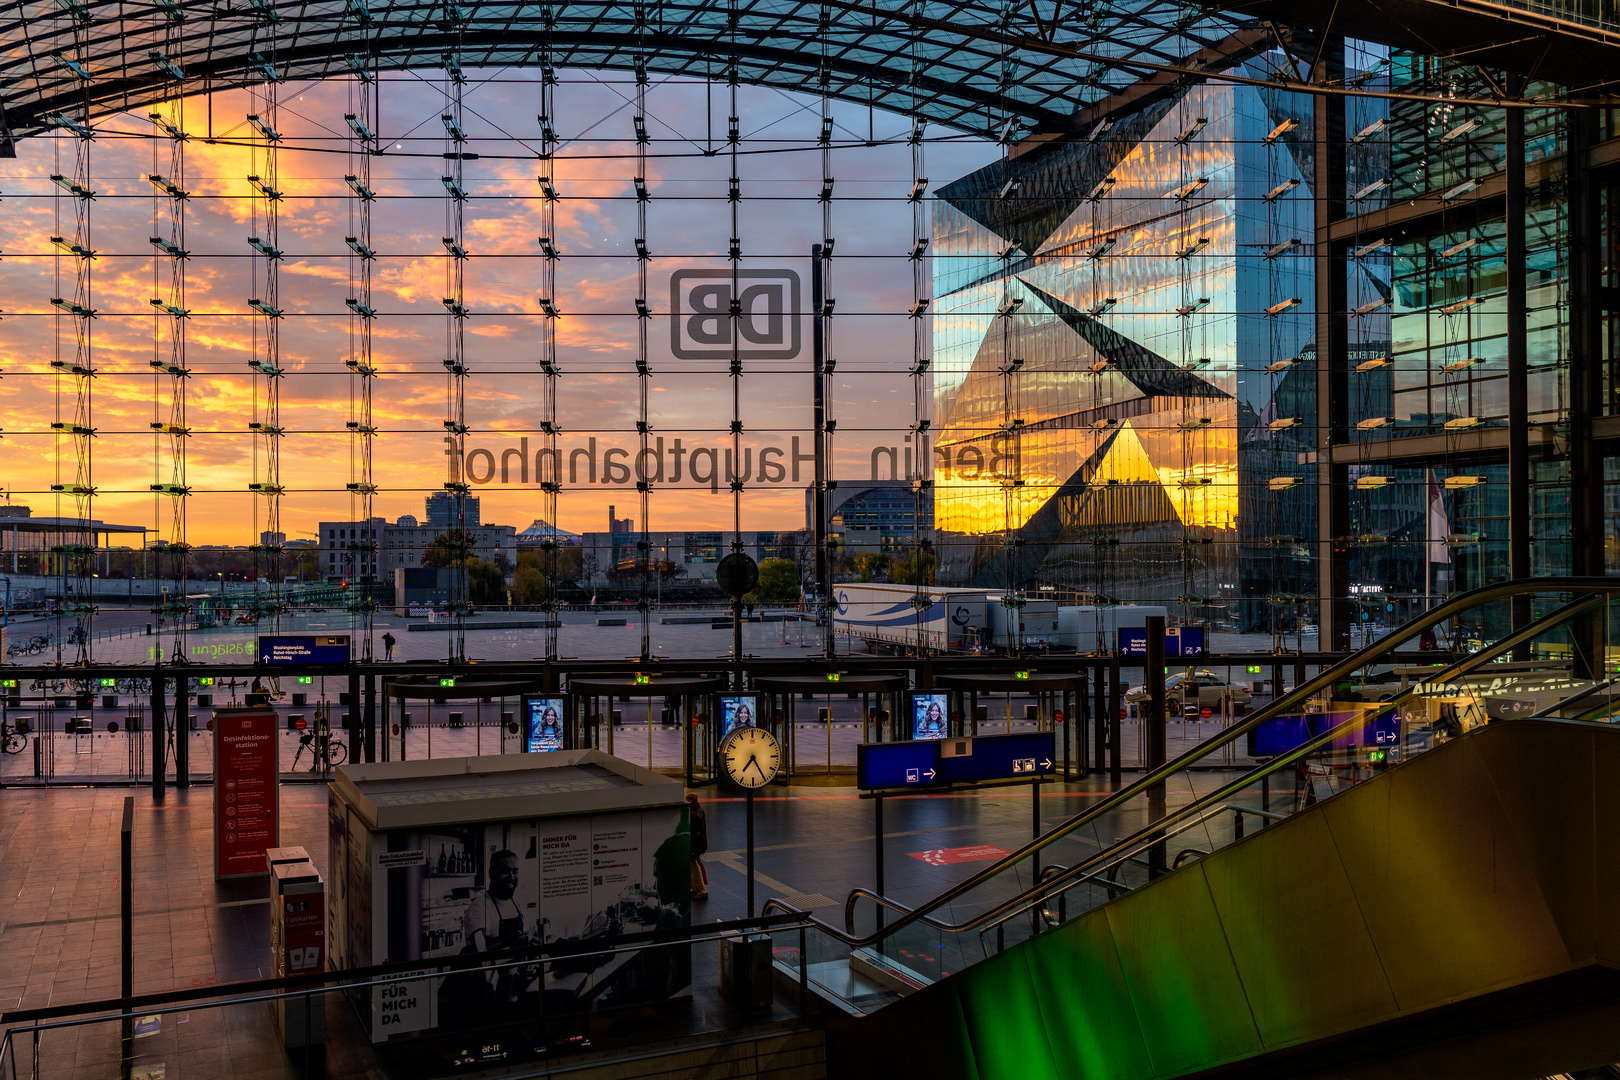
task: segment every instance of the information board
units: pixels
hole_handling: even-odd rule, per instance
[[[350,659],[350,639],[349,635],[327,636],[307,636],[268,635],[258,637],[257,661],[266,665],[346,665]]]
[[[1054,732],[1025,732],[1003,735],[858,744],[857,751],[857,787],[868,790],[935,786],[950,783],[1034,779],[1054,771]]]
[[[1279,756],[1320,737],[1353,717],[1351,712],[1336,712],[1281,716],[1263,723],[1248,733],[1248,755],[1253,758],[1267,758]],[[1400,718],[1394,711],[1384,711],[1375,715],[1368,711],[1366,723],[1352,727],[1332,744],[1334,748],[1363,747],[1392,747],[1398,743]]]
[[[857,787],[867,790],[914,787],[925,787],[939,782],[940,740],[910,740],[885,743],[862,743],[857,746]]]
[[[275,712],[262,707],[222,708],[214,710],[214,782],[215,878],[261,876],[267,873],[266,851],[279,846],[279,794]]]
[[[1055,732],[1026,732],[958,739],[946,739],[941,742],[941,779],[945,782],[966,782],[1034,778],[1051,772],[1054,767]]]
[[[1196,656],[1205,655],[1203,627],[1177,627],[1167,627],[1165,633],[1165,656]],[[1118,654],[1122,656],[1147,656],[1147,630],[1142,627],[1128,628],[1118,628]]]
[[[566,700],[560,697],[524,698],[525,727],[524,732],[524,750],[528,753],[561,751],[564,747],[565,733]]]
[[[911,695],[913,719],[912,726],[912,739],[917,740],[937,739],[945,737],[948,732],[948,695],[944,693],[920,693]]]

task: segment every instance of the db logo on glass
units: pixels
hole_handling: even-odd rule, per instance
[[[737,294],[733,308],[732,270],[678,270],[671,275],[671,347],[674,357],[685,360],[730,359],[733,355],[733,326],[737,330],[736,355],[741,360],[778,360],[794,358],[800,351],[800,279],[795,272],[785,269],[737,270]]]

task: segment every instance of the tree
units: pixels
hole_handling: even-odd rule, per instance
[[[759,565],[759,578],[757,586],[747,598],[753,603],[772,604],[796,603],[800,596],[800,586],[799,571],[796,563],[790,560],[777,558],[766,558]]]
[[[506,596],[504,576],[495,564],[487,560],[474,558],[465,563],[468,580],[468,599],[475,604],[506,604]]]
[[[893,581],[900,584],[930,586],[935,584],[936,555],[931,551],[918,549],[904,556],[895,556],[892,561],[891,573]]]
[[[532,565],[520,565],[513,575],[512,593],[514,602],[518,604],[529,605],[541,604],[549,598],[551,591],[543,571]]]
[[[859,581],[865,583],[875,582],[889,569],[888,560],[876,553],[870,552],[863,552],[855,557],[853,567]]]
[[[448,530],[431,540],[422,557],[421,566],[425,568],[445,568],[464,565],[473,557],[475,545],[472,537],[460,530]]]

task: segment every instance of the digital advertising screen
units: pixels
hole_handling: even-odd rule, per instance
[[[720,698],[720,706],[721,722],[718,734],[722,739],[738,727],[758,726],[757,716],[758,710],[757,699],[752,696],[725,696]]]
[[[948,730],[948,695],[944,693],[912,694],[912,705],[913,717],[911,738],[915,740],[938,739],[946,737]]]
[[[564,749],[565,699],[558,697],[554,698],[525,698],[525,751],[530,753],[559,751]]]

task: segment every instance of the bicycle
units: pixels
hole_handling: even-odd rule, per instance
[[[27,734],[12,726],[8,721],[0,720],[0,750],[7,754],[21,754],[27,745]]]
[[[291,771],[296,771],[301,757],[306,748],[310,751],[311,763],[308,772],[325,771],[343,764],[347,759],[347,745],[341,740],[332,738],[330,731],[323,728],[319,730],[307,731],[300,735],[299,745],[294,758]]]

